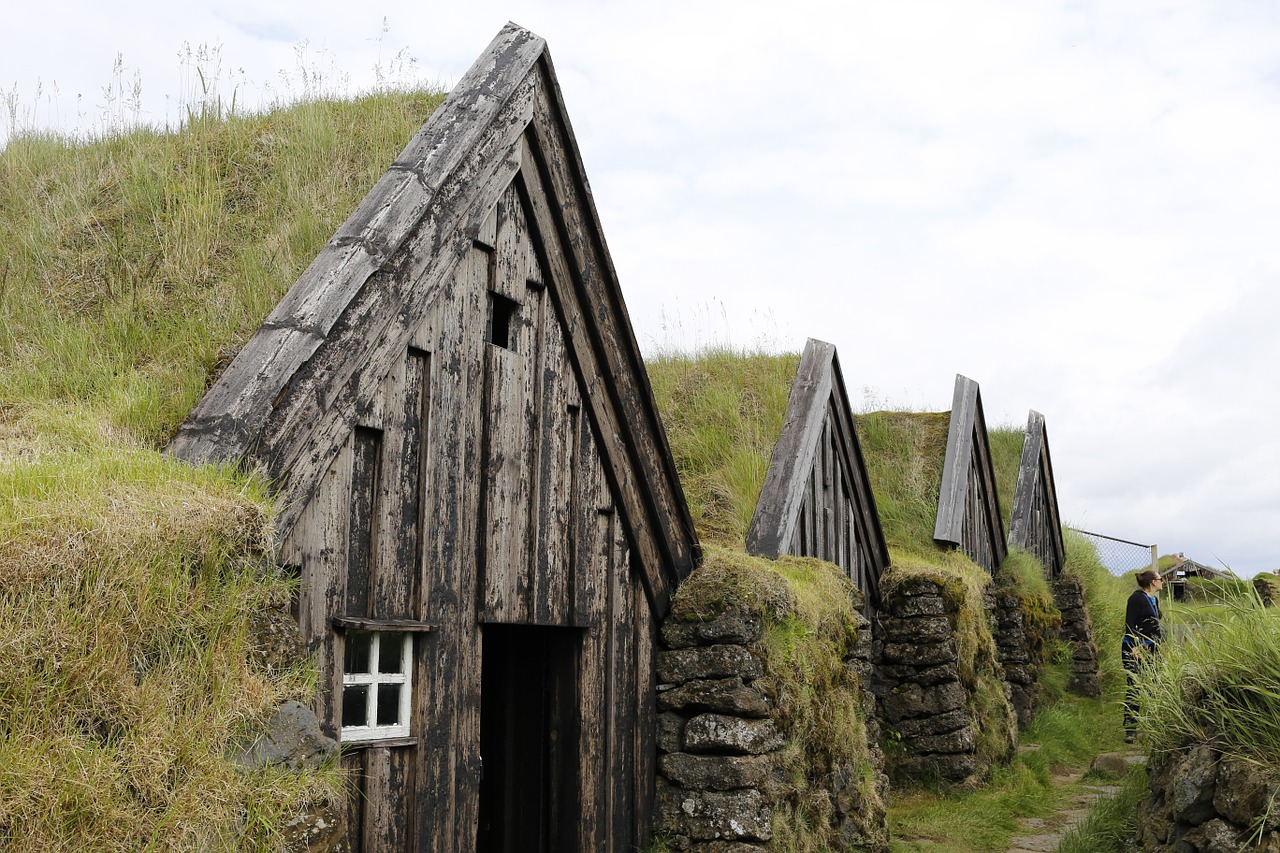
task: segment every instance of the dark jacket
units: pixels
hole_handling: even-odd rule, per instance
[[[1158,646],[1163,637],[1160,608],[1158,602],[1155,602],[1140,588],[1133,592],[1127,601],[1125,627],[1124,645],[1130,645],[1141,642],[1151,646]]]

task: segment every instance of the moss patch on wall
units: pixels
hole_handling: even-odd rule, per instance
[[[882,594],[888,599],[900,585],[916,580],[928,581],[941,589],[957,650],[957,668],[968,698],[966,712],[976,725],[978,737],[976,753],[981,767],[1009,761],[1017,744],[1017,725],[1013,710],[1006,698],[996,647],[986,616],[984,595],[993,579],[961,553],[936,551],[928,562],[917,555],[891,551],[892,567],[881,579]]]

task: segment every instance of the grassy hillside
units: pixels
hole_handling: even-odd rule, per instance
[[[0,847],[11,851],[276,849],[284,826],[310,803],[342,796],[335,772],[243,771],[230,760],[242,737],[286,698],[310,696],[315,678],[306,659],[276,660],[256,636],[257,621],[288,606],[295,584],[270,565],[272,501],[261,486],[232,471],[194,470],[166,459],[159,450],[204,390],[212,373],[244,342],[443,97],[438,93],[385,94],[343,103],[309,103],[259,116],[198,119],[176,134],[140,131],[87,142],[39,135],[17,136],[0,154]]]
[[[261,116],[199,120],[178,133],[137,132],[82,144],[40,135],[15,137],[0,155],[0,400],[8,427],[33,418],[32,430],[51,419],[89,420],[146,446],[161,446],[204,391],[209,374],[249,336],[442,99],[439,93],[372,96],[358,101],[308,103]]]

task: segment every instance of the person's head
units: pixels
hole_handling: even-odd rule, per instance
[[[1163,584],[1163,580],[1159,574],[1154,569],[1147,569],[1137,574],[1136,579],[1139,587],[1146,591],[1150,591],[1155,583]]]

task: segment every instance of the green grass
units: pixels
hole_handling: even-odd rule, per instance
[[[949,413],[873,412],[855,418],[872,488],[886,541],[890,547],[921,555],[933,555],[938,550],[933,538],[949,424]]]
[[[794,354],[775,355],[716,347],[695,355],[665,354],[649,361],[646,367],[696,527],[703,541],[742,547],[767,473],[772,450],[782,430],[788,397],[800,357]]]
[[[335,772],[239,771],[227,755],[286,698],[310,696],[315,678],[305,659],[267,668],[249,629],[258,613],[287,610],[294,584],[272,568],[270,502],[260,486],[224,472],[191,469],[152,451],[107,449],[44,454],[37,461],[0,461],[0,843],[7,851],[196,849],[203,845],[251,850],[275,849],[281,827],[308,804],[341,796]]]
[[[1058,848],[1058,853],[1124,853],[1132,848],[1131,841],[1137,830],[1137,811],[1139,804],[1149,793],[1145,769],[1140,767],[1130,772],[1120,783],[1120,792],[1114,796],[1099,800],[1080,823],[1065,835]]]
[[[82,143],[39,134],[18,135],[0,154],[0,405],[11,420],[35,409],[62,408],[72,418],[86,415],[151,446],[161,446],[204,392],[210,373],[245,341],[442,99],[440,93],[378,94],[354,101],[308,103],[262,115],[198,120],[174,134],[143,130]]]
[[[894,852],[929,851],[936,853],[980,853],[1007,849],[1013,836],[1033,834],[1021,821],[1025,818],[1047,818],[1063,807],[1076,788],[1057,781],[1055,777],[1085,768],[1097,752],[1119,747],[1123,737],[1119,717],[1111,713],[1109,702],[1065,695],[1058,701],[1041,709],[1021,740],[1024,748],[1010,765],[994,768],[989,784],[975,791],[923,786],[911,790],[895,791],[888,805]],[[1114,717],[1113,724],[1098,724]]]
[[[1207,619],[1205,609],[1182,609],[1170,615],[1173,639],[1163,644],[1158,662],[1141,688],[1139,729],[1153,751],[1172,750],[1209,739],[1224,755],[1258,763],[1273,769],[1280,769],[1280,610],[1262,606],[1255,595],[1247,594],[1223,602]]]
[[[176,133],[140,130],[84,140],[21,132],[0,152],[0,847],[10,850],[276,849],[284,826],[311,803],[345,797],[336,773],[238,770],[226,755],[285,698],[310,698],[316,678],[306,659],[264,666],[251,627],[261,614],[287,606],[294,587],[270,563],[272,497],[234,471],[192,470],[159,451],[220,368],[256,328],[441,100],[440,92],[384,93],[347,101],[305,103],[253,116],[197,115]]]

